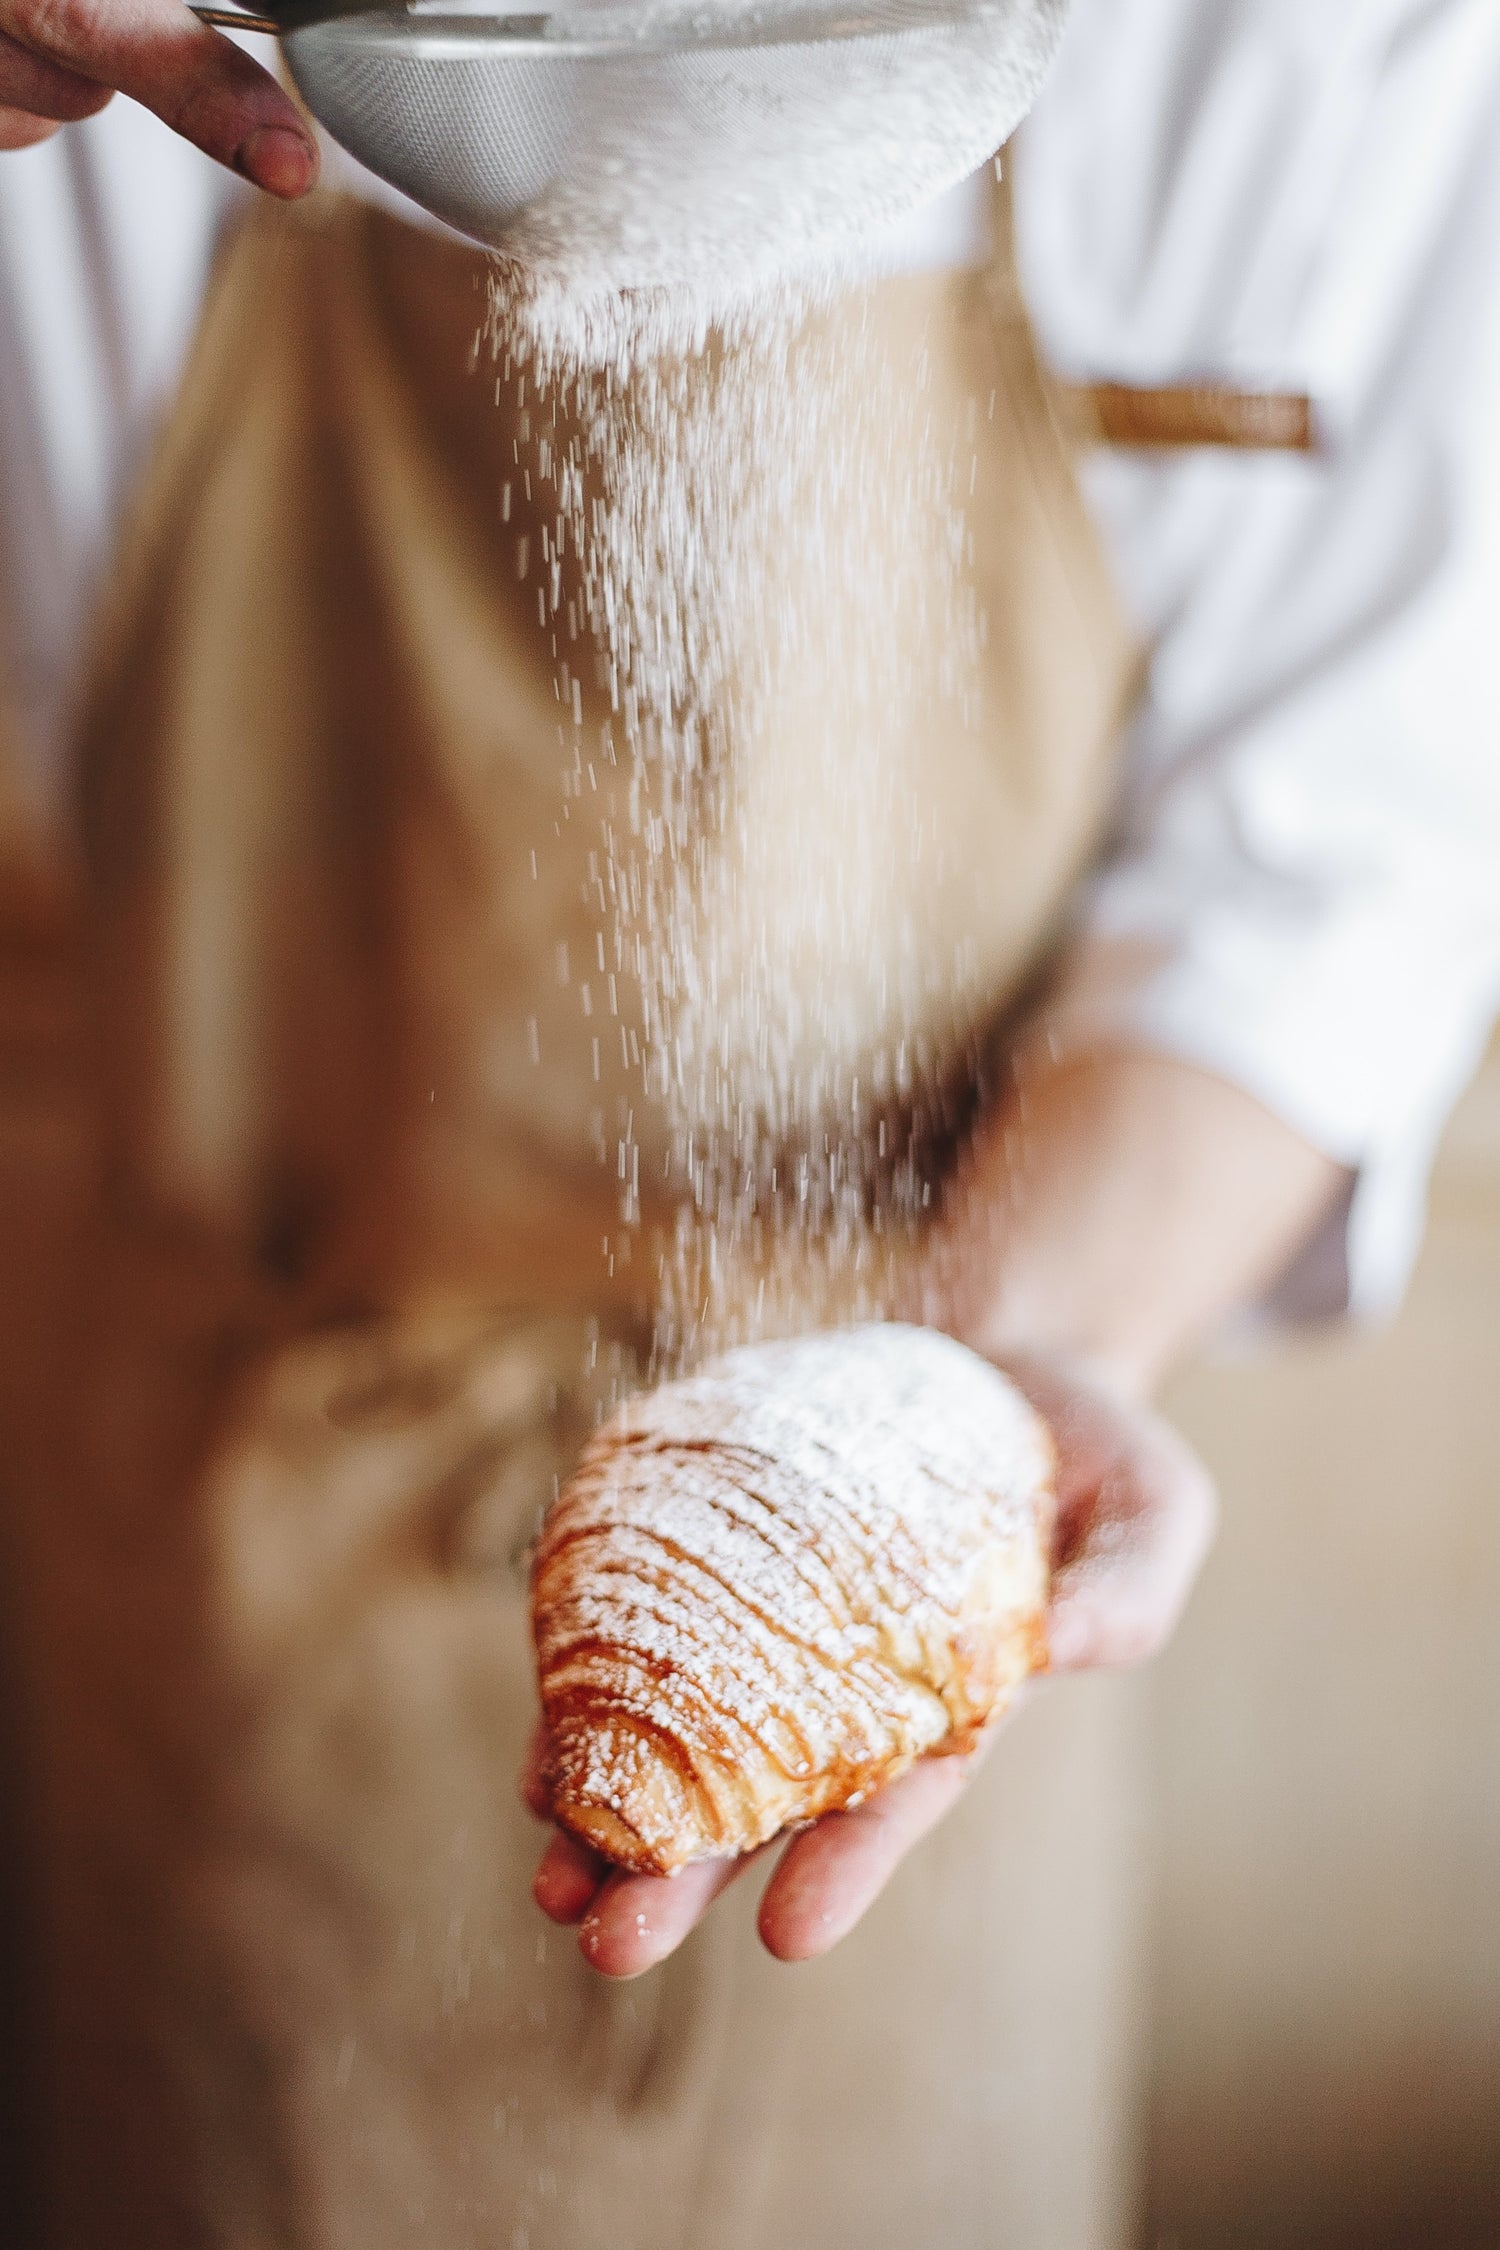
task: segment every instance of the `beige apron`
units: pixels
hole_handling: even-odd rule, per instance
[[[539,1835],[514,1798],[531,1706],[523,1553],[537,1514],[600,1400],[640,1362],[655,1269],[622,1231],[607,1082],[579,969],[605,983],[599,882],[623,779],[598,760],[600,688],[560,701],[554,630],[516,551],[539,527],[558,406],[472,369],[482,261],[363,210],[256,218],[230,251],[107,618],[83,748],[83,908],[35,958],[7,944],[5,990],[38,990],[20,1029],[7,1017],[0,1222],[15,1280],[4,1315],[0,1404],[25,1565],[24,1643],[35,1713],[47,2046],[42,2103],[51,2238],[73,2250],[207,2244],[306,2250],[906,2250],[1088,2250],[1121,2240],[1128,2207],[1136,1870],[1128,1700],[1105,1682],[1050,1689],[1004,1739],[972,1796],[831,1960],[788,1972],[756,1951],[747,1886],[667,1968],[625,1990],[592,1978],[527,1895]],[[982,662],[961,695],[909,617],[824,608],[819,661],[779,682],[756,740],[735,741],[734,879],[707,885],[731,921],[748,870],[768,911],[721,943],[782,991],[846,994],[827,1083],[869,1078],[916,1195],[982,1089],[984,1035],[1029,974],[1094,835],[1131,662],[1008,270],[886,281],[817,319],[787,379],[814,386],[855,338],[867,369],[858,438],[891,490],[870,537],[909,538],[899,467],[913,394],[966,492]],[[799,753],[826,670],[903,633],[920,644],[879,724],[854,699],[843,767]],[[880,960],[839,937],[870,922],[805,911],[875,873],[890,907]],[[834,1168],[839,1154],[810,1115],[794,1128]],[[645,1190],[637,1244],[671,1220]]]

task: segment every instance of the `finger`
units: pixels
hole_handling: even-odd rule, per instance
[[[612,1979],[637,1977],[676,1950],[723,1891],[760,1855],[750,1854],[738,1858],[697,1861],[670,1878],[616,1873],[607,1881],[579,1931],[581,1949],[591,1966]]]
[[[62,65],[35,54],[0,30],[0,100],[7,114],[17,114],[29,121],[72,122],[95,114],[111,100],[111,90],[82,77]]]
[[[560,1830],[553,1835],[533,1880],[533,1896],[540,1909],[550,1920],[565,1926],[580,1924],[593,1904],[610,1871],[607,1863],[576,1838]]]
[[[0,25],[28,50],[103,86],[119,90],[155,112],[164,122],[217,160],[236,169],[273,194],[291,198],[305,193],[315,182],[318,165],[315,143],[295,106],[271,76],[229,40],[198,22],[178,0],[9,0],[0,0]]]
[[[1100,1480],[1094,1508],[1055,1575],[1048,1626],[1049,1658],[1054,1670],[1127,1666],[1148,1660],[1164,1646],[1177,1625],[1213,1537],[1218,1507],[1211,1478],[1191,1450],[1164,1424],[1151,1417],[1133,1435],[1130,1449],[1111,1464]]]
[[[1051,1430],[1057,1452],[1058,1550],[1065,1560],[1075,1535],[1085,1529],[1094,1514],[1101,1482],[1115,1464],[1134,1455],[1145,1429],[1158,1425],[1150,1413],[1083,1374],[1023,1355],[1010,1355],[996,1363],[1015,1380]]]
[[[784,1962],[804,1961],[825,1953],[859,1922],[904,1857],[953,1805],[970,1778],[976,1759],[971,1756],[926,1758],[862,1806],[826,1817],[791,1843],[767,1888],[759,1912],[759,1933],[769,1952]]]
[[[58,122],[0,105],[0,152],[13,152],[37,145],[52,137],[59,129]]]

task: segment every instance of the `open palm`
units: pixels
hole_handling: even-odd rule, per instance
[[[1003,1366],[1049,1423],[1058,1449],[1058,1515],[1048,1624],[1051,1668],[1057,1671],[1130,1665],[1148,1659],[1170,1638],[1211,1540],[1216,1503],[1210,1478],[1186,1444],[1154,1411],[1052,1361],[1011,1358]],[[827,1816],[785,1843],[762,1900],[758,1930],[769,1952],[784,1961],[806,1960],[827,1951],[860,1920],[903,1858],[956,1802],[983,1754],[983,1746],[965,1757],[931,1755],[857,1808]],[[636,1976],[665,1958],[688,1936],[718,1895],[764,1854],[694,1863],[672,1877],[626,1874],[559,1830],[545,1848],[533,1888],[539,1906],[555,1923],[579,1926],[582,1951],[594,1968],[611,1977]],[[544,1739],[535,1738],[524,1784],[529,1804],[545,1819]]]

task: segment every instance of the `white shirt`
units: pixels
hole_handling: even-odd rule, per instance
[[[1328,440],[1323,458],[1098,456],[1086,486],[1123,592],[1153,649],[1108,861],[1078,906],[1087,926],[1131,941],[1142,964],[1101,1006],[1124,1035],[1198,1062],[1245,1086],[1356,1175],[1352,1202],[1282,1286],[1283,1312],[1379,1311],[1399,1296],[1420,1232],[1425,1177],[1437,1136],[1500,1007],[1500,513],[1500,11],[1493,0],[1078,0],[1064,50],[1015,159],[1022,274],[1044,348],[1064,372],[1150,382],[1201,376],[1311,390]],[[82,641],[121,507],[180,370],[219,224],[238,188],[127,103],[37,150],[0,159],[0,618],[40,796],[55,797]],[[919,262],[962,255],[978,200],[962,191],[899,251]]]

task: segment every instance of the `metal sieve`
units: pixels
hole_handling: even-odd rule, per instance
[[[896,220],[976,168],[1007,136],[1032,101],[1058,38],[1069,0],[767,0],[700,0],[698,5],[567,0],[527,14],[435,5],[355,10],[274,0],[264,17],[202,9],[208,20],[277,31],[292,79],[313,115],[358,162],[458,230],[525,265],[615,288],[733,273],[740,280],[825,262],[863,233]]]

